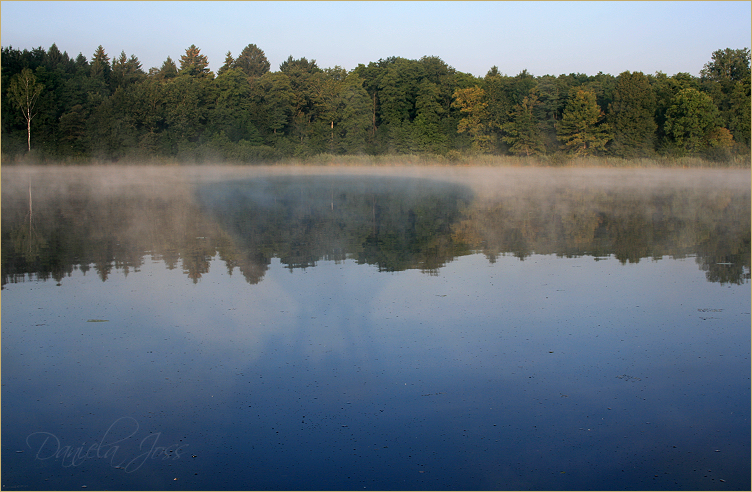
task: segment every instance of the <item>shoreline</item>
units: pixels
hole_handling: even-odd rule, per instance
[[[454,156],[450,157],[438,155],[339,155],[321,154],[305,158],[292,158],[276,161],[240,162],[221,160],[179,160],[175,158],[130,158],[111,161],[92,159],[51,160],[26,156],[17,159],[1,158],[0,163],[3,167],[50,166],[81,167],[116,166],[185,167],[190,166],[208,167],[225,166],[257,168],[258,167],[416,167],[437,166],[442,167],[533,168],[554,168],[673,169],[752,169],[752,162],[747,155],[736,156],[726,161],[715,161],[697,157],[663,157],[626,159],[614,157],[572,157],[559,155],[522,157],[516,156],[481,155]]]

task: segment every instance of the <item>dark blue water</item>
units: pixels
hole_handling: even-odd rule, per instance
[[[595,193],[578,187],[552,192],[549,203],[505,193],[500,199],[479,191],[465,180],[403,182],[365,177],[327,180],[322,192],[321,178],[191,180],[186,192],[153,189],[131,202],[114,183],[92,195],[90,187],[47,190],[46,198],[35,199],[29,225],[27,175],[15,196],[3,176],[2,487],[7,490],[748,490],[750,487],[750,330],[749,191],[732,186],[713,194],[694,192],[693,185],[647,197],[607,186],[577,208],[563,197]]]

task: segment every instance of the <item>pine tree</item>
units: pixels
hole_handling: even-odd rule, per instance
[[[100,44],[93,55],[90,65],[91,75],[92,78],[102,78],[107,84],[109,81],[111,69],[110,64],[110,60],[103,47]]]
[[[232,67],[241,69],[248,77],[259,77],[270,71],[270,64],[263,50],[259,49],[255,44],[250,44],[244,48],[241,53],[235,61]]]
[[[219,76],[226,72],[228,70],[234,67],[235,61],[230,51],[227,51],[225,61],[222,67],[217,71],[217,75]]]
[[[159,76],[162,78],[167,79],[175,77],[178,75],[178,70],[176,65],[169,55],[163,63],[159,71]]]
[[[122,50],[120,56],[112,61],[111,84],[113,91],[119,87],[125,87],[143,78],[144,74],[138,59],[134,54],[129,59],[126,55]]]
[[[192,76],[206,76],[211,73],[208,68],[208,60],[206,56],[200,54],[200,49],[193,45],[191,45],[186,51],[185,55],[181,56],[180,61],[180,74],[186,74]]]
[[[597,104],[595,92],[581,90],[575,90],[569,99],[561,120],[557,126],[557,137],[562,144],[562,148],[569,153],[578,156],[592,155],[599,151],[604,150],[606,144],[611,138],[610,129],[607,124],[603,123],[604,113]]]

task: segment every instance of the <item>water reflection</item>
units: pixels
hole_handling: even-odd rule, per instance
[[[633,180],[628,174],[545,170],[397,170],[379,175],[373,170],[320,169],[298,177],[282,169],[145,169],[91,168],[30,170],[13,168],[3,174],[2,461],[4,489],[169,490],[517,490],[749,490],[749,185],[749,173],[648,173]],[[108,430],[132,434],[115,453],[112,444],[77,460],[43,446],[40,439],[51,435],[74,451],[104,442]],[[142,463],[128,461],[144,455],[144,445],[159,450]]]
[[[750,218],[749,195],[732,190],[715,190],[709,195],[705,189],[672,187],[651,191],[620,190],[589,187],[573,190],[565,186],[511,197],[494,198],[475,202],[455,228],[456,234],[472,247],[480,250],[493,262],[501,254],[512,254],[522,260],[534,253],[573,257],[588,255],[597,258],[613,256],[623,263],[636,263],[643,259],[659,259],[665,256],[679,259],[694,256],[701,269],[707,272],[707,281],[738,284],[750,278]]]
[[[258,282],[273,257],[277,257],[290,269],[314,266],[321,260],[342,261],[349,258],[360,264],[374,264],[381,271],[400,271],[414,268],[430,274],[456,257],[470,253],[465,243],[455,241],[451,233],[452,225],[461,219],[460,209],[468,206],[472,198],[471,192],[467,187],[424,179],[343,176],[335,177],[285,177],[216,184],[198,189],[199,202],[220,228],[232,237],[237,256],[234,262],[252,284]]]
[[[76,270],[93,270],[104,282],[113,271],[139,271],[146,254],[163,261],[168,269],[180,268],[195,283],[208,271],[211,258],[218,256],[231,274],[236,268],[252,285],[262,280],[272,258],[279,258],[289,269],[313,267],[319,261],[353,259],[360,264],[376,264],[381,272],[417,269],[431,274],[457,257],[481,250],[492,263],[501,255],[511,254],[523,260],[534,253],[564,256],[615,257],[624,264],[649,259],[694,257],[709,281],[735,285],[750,279],[750,190],[680,186],[645,187],[542,185],[477,195],[468,184],[435,179],[353,175],[259,177],[194,183],[184,180],[136,180],[113,171],[106,180],[81,173],[71,179],[59,173],[47,176],[5,171],[3,179],[2,208],[2,285],[30,278],[62,280]]]

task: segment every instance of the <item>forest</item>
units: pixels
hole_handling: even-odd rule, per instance
[[[672,75],[635,72],[533,76],[525,70],[513,77],[492,66],[483,78],[456,70],[434,55],[414,60],[393,56],[346,70],[340,67],[320,68],[313,59],[288,57],[274,72],[262,49],[250,43],[235,58],[230,51],[216,74],[209,70],[209,61],[194,44],[175,62],[169,56],[161,66],[144,70],[136,55],[109,56],[100,45],[88,60],[81,52],[73,58],[54,44],[48,48],[18,49],[3,46],[1,56],[2,159],[6,164],[32,157],[37,162],[186,162],[267,163],[325,155],[379,156],[420,155],[451,161],[468,156],[536,156],[553,161],[574,157],[605,156],[624,159],[697,157],[719,163],[748,158],[750,151],[750,48],[715,50],[697,77],[685,72]]]

